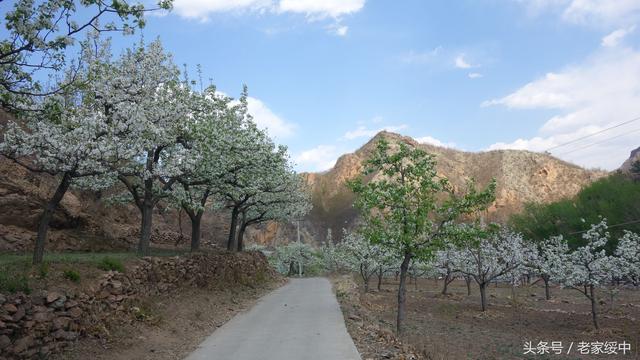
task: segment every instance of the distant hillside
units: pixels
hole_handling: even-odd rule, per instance
[[[498,184],[496,201],[488,210],[495,221],[505,221],[509,215],[521,209],[523,204],[529,201],[548,202],[575,195],[582,187],[603,176],[607,172],[587,170],[546,154],[517,150],[502,150],[474,153],[445,148],[419,143],[412,138],[389,132],[381,132],[354,153],[342,155],[333,168],[325,172],[304,174],[312,190],[314,208],[303,222],[305,233],[321,242],[325,240],[327,229],[331,227],[334,240],[340,237],[342,229],[352,227],[357,214],[352,205],[354,199],[352,193],[345,186],[346,181],[355,177],[362,171],[364,162],[370,157],[379,139],[383,138],[392,143],[403,142],[411,146],[418,147],[436,155],[439,173],[445,176],[457,187],[463,187],[468,179],[473,178],[483,187],[494,176]]]

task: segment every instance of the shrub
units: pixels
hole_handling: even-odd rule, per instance
[[[80,275],[78,271],[70,269],[68,269],[63,272],[63,277],[66,279],[71,281],[75,283],[79,283],[80,281]]]
[[[4,269],[0,269],[0,291],[10,293],[23,292],[28,294],[31,290],[29,286],[29,281],[27,276],[23,274],[11,274]]]
[[[104,257],[98,264],[98,268],[105,271],[113,271],[124,272],[124,266],[121,261],[118,260],[110,257]]]

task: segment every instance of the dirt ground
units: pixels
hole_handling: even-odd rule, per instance
[[[239,312],[250,309],[260,297],[283,284],[284,279],[273,282],[253,287],[240,285],[219,289],[199,289],[189,288],[173,296],[156,299],[152,302],[138,304],[145,319],[138,319],[113,325],[107,330],[108,336],[101,338],[85,338],[52,359],[62,360],[101,359],[109,360],[182,359],[197,347],[200,342]]]
[[[392,338],[397,304],[397,282],[392,278],[385,279],[381,291],[376,290],[372,280],[373,291],[364,295],[359,285],[357,296],[348,295],[349,282],[344,277],[338,279],[337,294],[342,306],[348,328],[364,359],[408,359],[412,357],[428,359],[640,359],[640,290],[624,290],[615,297],[613,309],[606,293],[600,293],[600,330],[594,331],[590,316],[590,302],[576,290],[552,288],[552,301],[544,300],[544,288],[536,285],[529,287],[517,288],[515,300],[511,298],[510,286],[490,287],[488,292],[490,306],[487,312],[481,313],[478,285],[472,284],[472,293],[468,297],[465,281],[454,281],[449,288],[450,295],[441,295],[442,280],[437,283],[431,279],[419,279],[417,284],[411,283],[408,289],[406,331],[404,336],[391,341],[391,351],[383,338]],[[580,342],[624,342],[631,344],[631,353],[614,355],[581,355],[576,351]],[[563,354],[525,355],[525,344],[530,341],[535,349],[541,341],[561,343]]]

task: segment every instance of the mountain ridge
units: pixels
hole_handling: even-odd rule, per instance
[[[609,173],[605,171],[585,169],[547,154],[523,150],[495,150],[476,152],[468,152],[456,149],[421,143],[410,137],[382,130],[354,152],[341,155],[332,168],[322,172],[308,172],[302,173],[312,193],[313,209],[304,221],[304,227],[308,233],[321,242],[326,240],[327,229],[331,229],[334,240],[340,239],[341,228],[353,228],[358,213],[352,206],[354,196],[345,186],[346,181],[354,178],[361,173],[364,163],[375,149],[376,143],[384,137],[393,148],[399,141],[413,147],[419,147],[436,156],[438,173],[447,177],[455,188],[461,188],[470,179],[474,179],[480,187],[486,185],[492,178],[496,178],[498,185],[495,202],[489,207],[489,215],[496,221],[503,222],[513,213],[520,210],[527,201],[548,202],[575,195],[584,186]]]

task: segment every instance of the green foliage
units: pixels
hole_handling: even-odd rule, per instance
[[[10,293],[23,292],[28,294],[31,290],[29,284],[29,279],[27,275],[23,273],[15,273],[8,271],[5,267],[0,270],[0,292],[6,292]]]
[[[0,41],[0,105],[5,108],[16,108],[23,109],[39,97],[52,93],[59,93],[74,85],[81,86],[81,82],[67,81],[56,87],[46,88],[39,80],[60,72],[76,59],[70,59],[70,55],[77,55],[74,50],[81,48],[80,53],[88,47],[88,43],[77,46],[80,39],[88,33],[113,32],[117,31],[126,34],[132,33],[134,29],[145,27],[144,13],[153,9],[145,9],[144,5],[126,0],[103,1],[97,0],[70,1],[65,0],[18,0],[8,4],[3,4],[3,37]],[[157,3],[157,8],[170,9],[172,5],[172,0],[163,0]]]
[[[48,262],[44,262],[38,265],[37,264],[38,277],[41,279],[45,279],[48,275],[50,267],[50,265]]]
[[[470,180],[465,193],[455,192],[449,181],[437,173],[435,156],[420,149],[411,147],[404,143],[399,143],[392,148],[388,142],[383,139],[378,142],[376,151],[367,163],[365,172],[357,179],[347,184],[357,196],[355,204],[359,208],[364,219],[363,235],[374,243],[379,243],[393,251],[403,255],[428,257],[440,246],[448,231],[454,227],[454,221],[463,214],[468,214],[485,209],[495,198],[496,183],[493,179],[483,191],[477,191],[474,183]],[[365,182],[366,178],[375,173],[379,173],[378,177]]]
[[[68,270],[64,270],[63,275],[64,278],[71,281],[75,283],[79,283],[80,281],[80,275],[78,271],[71,269],[66,269]]]
[[[124,267],[123,263],[119,260],[109,257],[104,257],[98,264],[98,268],[105,271],[113,271],[124,272]]]
[[[510,224],[513,229],[538,242],[555,235],[563,234],[572,249],[585,245],[581,233],[589,229],[590,224],[599,222],[605,217],[610,225],[622,224],[635,221],[640,219],[640,183],[636,182],[621,174],[615,174],[599,180],[586,187],[573,198],[563,200],[548,204],[528,203],[521,213],[513,215],[510,219]],[[640,232],[640,222],[621,226],[611,226],[610,231],[613,239],[621,237],[624,230]],[[616,246],[615,239],[605,246],[610,253]]]

